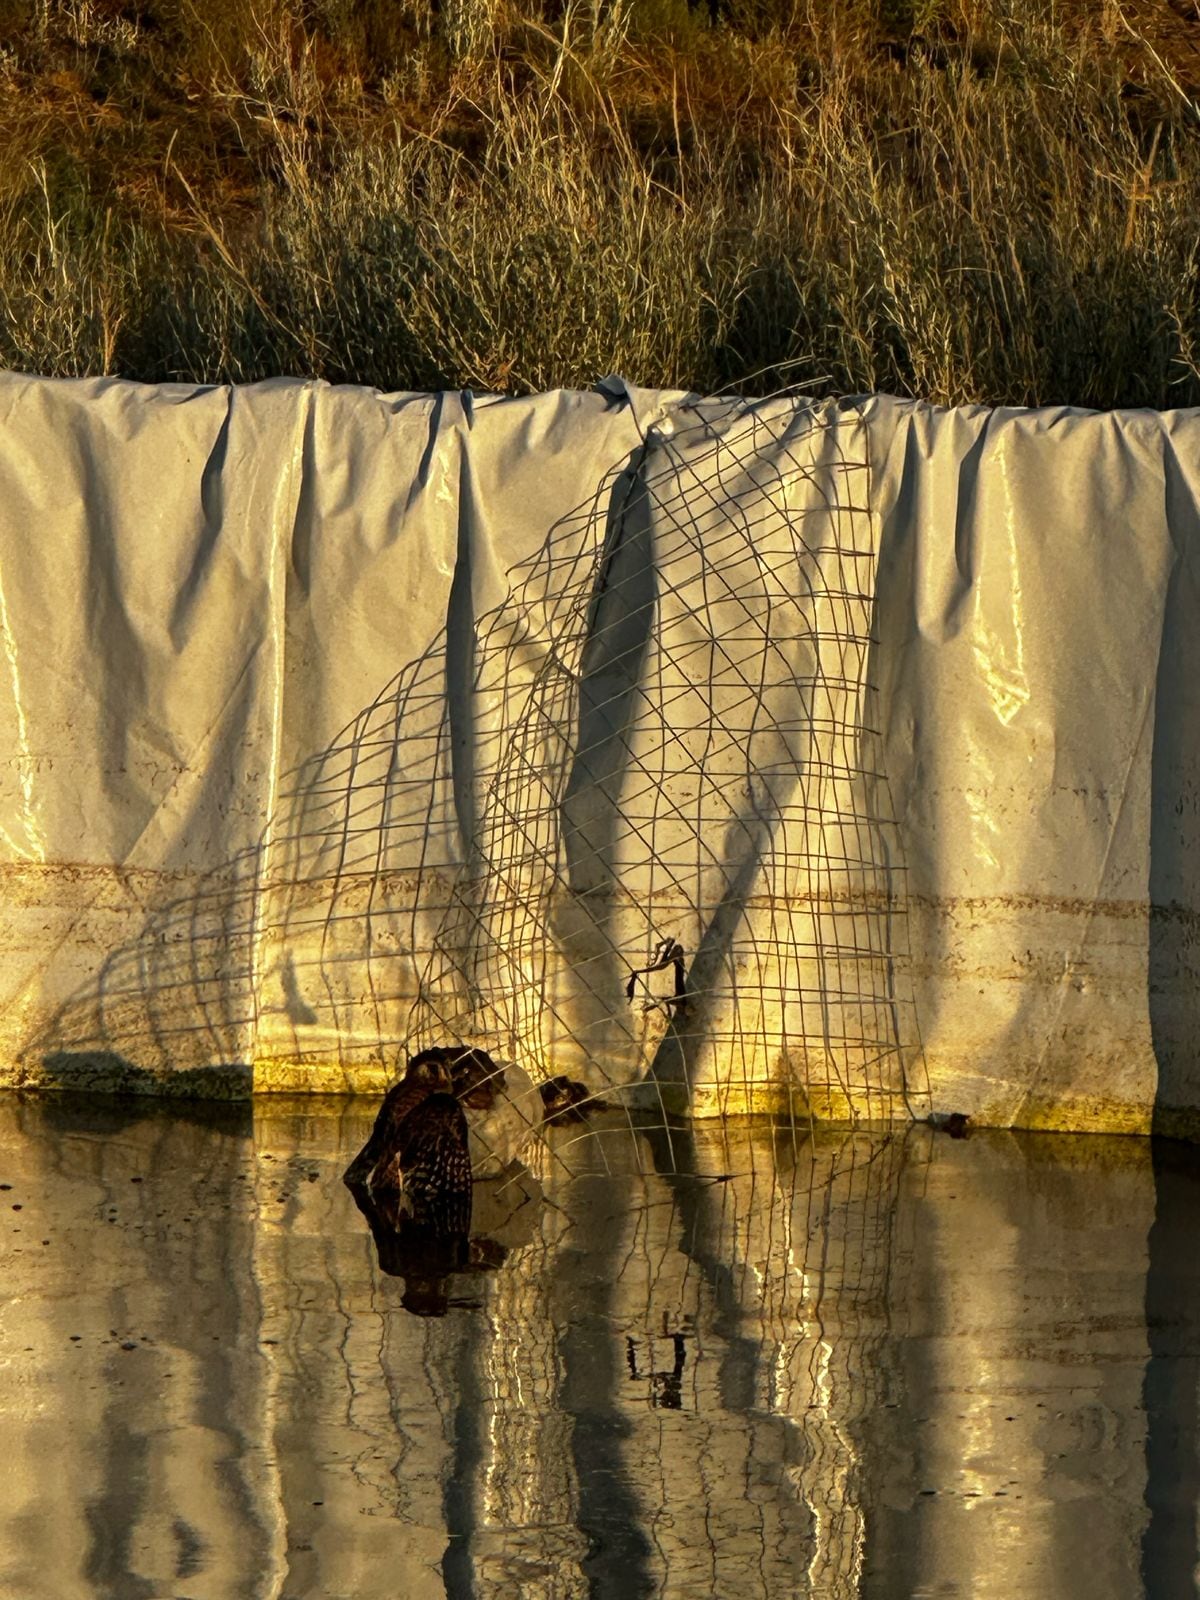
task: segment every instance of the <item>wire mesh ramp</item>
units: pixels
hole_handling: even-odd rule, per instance
[[[187,1084],[219,1068],[257,1089],[378,1088],[418,1048],[461,1041],[520,1065],[535,1083],[561,1072],[629,1105],[702,1114],[761,1110],[798,1118],[888,1120],[924,1108],[920,1045],[908,992],[903,864],[878,749],[881,709],[871,679],[875,545],[865,427],[858,411],[781,396],[767,401],[681,402],[507,573],[502,600],[474,614],[470,544],[461,545],[444,629],[407,662],[403,614],[394,628],[399,669],[335,740],[282,778],[262,838],[148,922],[59,1013],[29,1054],[47,1062],[127,1063],[134,1078]]]

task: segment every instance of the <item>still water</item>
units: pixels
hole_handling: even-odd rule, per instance
[[[477,1197],[475,1267],[430,1290],[383,1270],[371,1234],[338,1176],[371,1127],[370,1102],[262,1102],[249,1109],[7,1095],[1,1101],[0,1593],[15,1600],[155,1600],[572,1597],[1058,1597],[1186,1596],[1195,1592],[1200,1301],[1200,1168],[1180,1148],[1129,1139],[982,1133],[957,1141],[927,1130],[809,1136],[756,1121],[636,1130],[616,1112],[551,1134],[522,1180],[489,1184]]]

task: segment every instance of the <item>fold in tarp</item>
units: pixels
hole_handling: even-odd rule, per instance
[[[1200,893],[1200,642],[1196,642],[1200,415],[932,408],[882,397],[817,405],[789,395],[751,403],[603,386],[524,399],[393,395],[286,380],[235,390],[11,377],[0,378],[0,707],[8,755],[0,771],[0,846],[5,898],[0,1011],[7,1082],[209,1093],[378,1087],[417,1045],[467,1039],[542,1076],[559,1071],[669,1107],[884,1119],[951,1109],[1019,1125],[1185,1131],[1200,1102],[1195,1054]]]

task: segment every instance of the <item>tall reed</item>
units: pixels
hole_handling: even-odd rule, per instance
[[[284,371],[393,388],[464,387],[521,391],[588,383],[613,370],[646,385],[762,390],[799,381],[818,391],[909,393],[937,401],[1169,406],[1200,403],[1200,135],[1188,84],[1161,48],[1132,57],[1121,8],[920,0],[743,5],[715,21],[667,0],[570,1],[554,16],[506,10],[502,0],[444,0],[439,11],[332,0],[307,7],[182,0],[155,7],[157,32],[113,7],[76,0],[73,30],[38,8],[0,54],[13,93],[0,116],[11,157],[0,183],[0,363],[49,373],[244,381]],[[158,114],[129,84],[165,82],[175,72]]]

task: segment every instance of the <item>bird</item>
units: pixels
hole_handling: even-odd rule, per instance
[[[404,1078],[387,1091],[368,1140],[344,1172],[343,1180],[359,1200],[364,1194],[394,1224],[407,1217],[420,1232],[444,1238],[469,1236],[472,1204],[472,1171],[465,1114],[453,1092],[454,1081],[447,1051],[432,1050],[419,1053],[408,1062]]]
[[[466,1112],[473,1169],[476,1179],[498,1175],[511,1167],[530,1138],[542,1127],[543,1105],[527,1073],[514,1061],[499,1062],[482,1048],[460,1044],[431,1046],[413,1057],[413,1062],[437,1062],[449,1068],[452,1091]]]
[[[451,1094],[453,1086],[449,1065],[436,1053],[431,1051],[416,1055],[409,1061],[404,1078],[389,1088],[367,1141],[343,1174],[343,1180],[350,1189],[369,1186],[374,1172],[387,1153],[394,1153],[404,1123],[413,1111],[434,1093]]]
[[[440,1238],[468,1238],[470,1230],[472,1205],[472,1173],[467,1126],[462,1107],[453,1095],[434,1091],[408,1112],[399,1125],[393,1145],[383,1151],[370,1181],[373,1199],[393,1210],[397,1217],[408,1216],[416,1227]]]
[[[545,1123],[551,1125],[585,1121],[589,1111],[607,1109],[604,1102],[598,1100],[584,1084],[560,1074],[548,1079],[539,1086],[539,1092],[543,1103]]]
[[[603,1107],[584,1085],[559,1074],[537,1089],[516,1062],[498,1063],[485,1049],[458,1044],[426,1047],[409,1059],[403,1078],[387,1091],[369,1138],[344,1172],[344,1181],[359,1200],[366,1196],[391,1217],[407,1216],[420,1227],[445,1233],[469,1229],[472,1180],[511,1170],[527,1140],[546,1124],[583,1121],[587,1111]]]
[[[463,1106],[472,1110],[491,1111],[506,1091],[506,1071],[485,1051],[472,1048],[458,1051],[450,1063],[454,1094]]]

